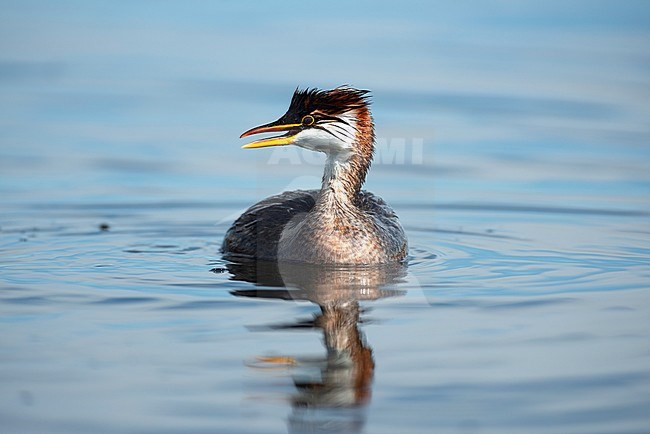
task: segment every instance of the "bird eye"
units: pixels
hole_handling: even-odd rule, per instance
[[[310,126],[315,123],[315,119],[314,117],[310,115],[307,115],[303,117],[301,122],[303,126]]]

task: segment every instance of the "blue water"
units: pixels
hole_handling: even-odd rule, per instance
[[[0,22],[0,431],[8,433],[254,433],[345,432],[382,433],[644,433],[650,425],[650,103],[650,7],[643,1],[464,2],[460,4],[354,2],[44,2],[3,2]],[[381,271],[278,272],[255,267],[249,274],[221,259],[218,250],[227,226],[251,203],[284,190],[319,186],[323,159],[293,147],[240,151],[239,133],[282,115],[296,86],[331,87],[345,83],[373,90],[378,151],[365,187],[383,197],[397,212],[410,240],[410,260],[406,269]],[[362,358],[346,359],[331,340],[340,335],[351,339]],[[346,327],[336,326],[335,314],[353,319]],[[342,311],[320,310],[334,299]]]

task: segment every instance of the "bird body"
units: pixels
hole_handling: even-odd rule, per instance
[[[286,192],[266,199],[252,206],[236,220],[226,234],[222,247],[223,254],[230,258],[242,257],[261,260],[275,260],[321,264],[380,264],[403,261],[407,253],[407,241],[396,214],[382,199],[361,189],[372,160],[374,149],[374,128],[368,105],[367,92],[347,87],[339,87],[329,91],[310,89],[295,92],[287,113],[277,121],[246,131],[241,137],[264,132],[287,131],[285,135],[258,140],[248,144],[243,148],[252,148],[293,144],[308,149],[325,153],[327,158],[320,190]]]

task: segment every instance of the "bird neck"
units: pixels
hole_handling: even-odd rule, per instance
[[[365,108],[356,112],[356,132],[354,141],[349,150],[341,150],[327,154],[327,159],[323,177],[320,198],[321,202],[337,204],[344,206],[354,204],[364,182],[372,161],[374,150],[374,126],[369,110]]]

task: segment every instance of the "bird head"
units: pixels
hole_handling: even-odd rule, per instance
[[[371,144],[373,140],[372,122],[368,108],[369,104],[369,91],[356,89],[346,86],[342,86],[331,90],[308,89],[295,91],[288,110],[281,118],[276,121],[250,129],[242,134],[241,138],[261,133],[285,132],[281,135],[257,140],[247,144],[242,147],[247,149],[273,146],[294,145],[308,149],[333,154],[347,152],[353,152],[358,139],[357,134],[364,131]]]

